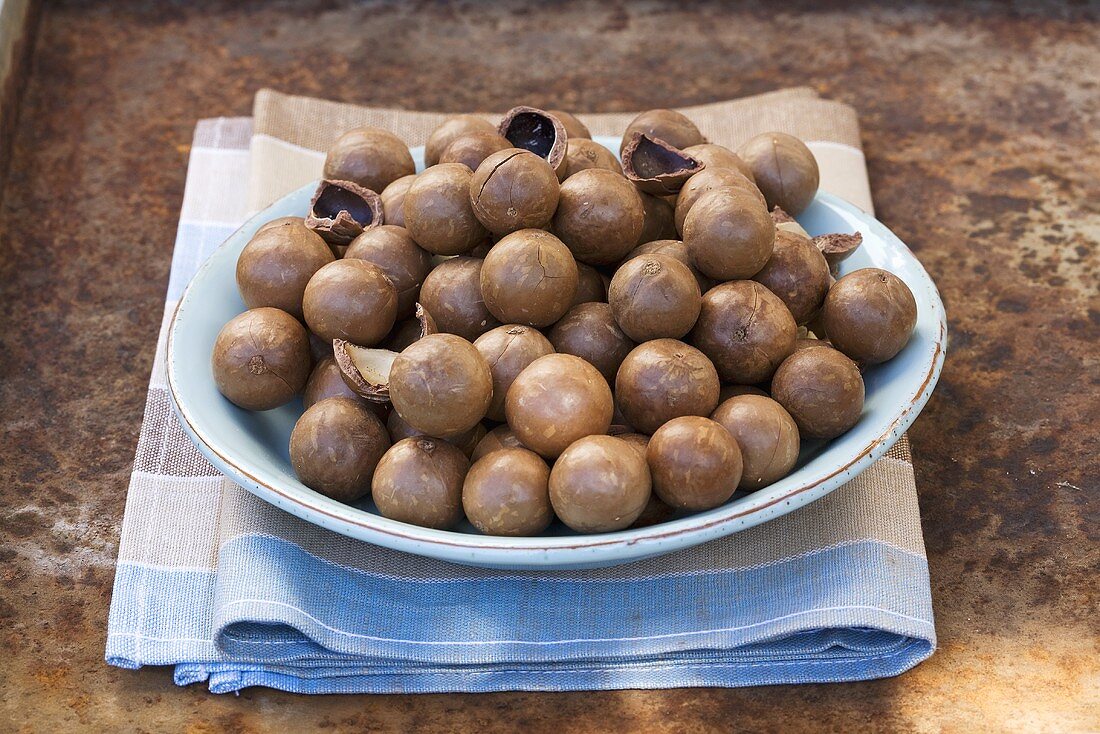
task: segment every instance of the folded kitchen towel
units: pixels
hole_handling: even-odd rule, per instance
[[[904,437],[886,456],[848,484],[805,508],[723,539],[665,556],[603,569],[542,572],[488,570],[454,565],[369,545],[318,528],[266,504],[225,479],[192,446],[172,412],[164,375],[164,331],[162,327],[125,512],[108,632],[106,660],[117,666],[173,665],[179,685],[205,681],[217,693],[259,685],[306,693],[555,690],[728,686],[869,679],[901,673],[932,654],[935,644],[929,584],[909,448]],[[202,120],[195,134],[168,290],[164,327],[182,291],[202,261],[255,209],[319,175],[324,146],[348,127],[369,122],[391,128],[413,145],[421,144],[441,115],[369,109],[263,91],[256,98],[255,119]],[[785,129],[809,141],[822,166],[822,186],[869,210],[871,205],[854,111],[802,89],[686,110],[713,141],[732,145],[759,130]],[[581,116],[596,135],[620,132],[631,115]]]

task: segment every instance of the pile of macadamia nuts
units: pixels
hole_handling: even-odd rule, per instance
[[[386,518],[433,528],[453,528],[465,518],[482,533],[509,536],[539,535],[557,519],[578,533],[600,533],[660,522],[679,512],[705,511],[777,481],[795,467],[802,439],[832,439],[858,423],[865,398],[861,369],[889,360],[905,346],[916,323],[916,302],[907,285],[890,272],[867,267],[837,278],[837,265],[861,245],[858,233],[811,237],[792,219],[811,203],[820,184],[817,162],[802,141],[783,133],[758,134],[735,151],[709,142],[685,115],[666,109],[643,112],[626,128],[619,157],[592,140],[583,122],[565,112],[516,107],[497,125],[469,114],[448,119],[426,141],[426,169],[417,175],[407,144],[383,129],[363,128],[344,133],[331,148],[308,216],[277,219],[259,229],[240,255],[235,276],[247,310],[228,323],[217,337],[211,361],[220,392],[244,410],[268,410],[302,395],[305,409],[293,430],[289,450],[294,470],[305,486],[349,504],[369,496]]]

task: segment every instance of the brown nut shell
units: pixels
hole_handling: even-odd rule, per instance
[[[862,243],[862,235],[859,231],[854,233],[834,233],[816,236],[812,238],[814,245],[821,251],[829,265],[830,271],[835,274],[840,263],[852,255]]]
[[[325,357],[317,363],[310,374],[303,391],[303,406],[306,410],[322,400],[335,397],[349,398],[361,402],[365,402],[345,383],[340,369],[333,357]]]
[[[493,389],[492,376],[488,365],[476,348],[466,340],[450,334],[435,334],[427,336],[411,345],[394,360],[390,373],[389,393],[392,404],[401,417],[415,428],[431,436],[448,437],[471,429],[481,421],[492,399]]]
[[[742,459],[740,449],[735,439],[722,425],[708,418],[695,416],[686,416],[673,419],[659,428],[650,439],[647,449],[647,460],[652,476],[654,492],[667,504],[674,508],[695,511],[707,510],[722,505],[731,498],[738,486],[742,472]]]
[[[460,163],[475,171],[486,158],[499,151],[512,148],[512,144],[496,132],[475,132],[464,135],[451,142],[440,156],[439,163]]]
[[[479,423],[469,430],[456,434],[441,439],[461,450],[465,455],[470,456],[475,448],[487,434],[485,427]],[[392,442],[396,442],[407,438],[427,436],[428,434],[408,424],[396,411],[392,409],[386,419],[386,427]]]
[[[752,394],[742,394],[722,402],[710,417],[724,426],[736,440],[741,452],[743,467],[739,489],[753,491],[773,483],[790,473],[797,461],[800,447],[800,440],[797,425],[788,412],[777,402],[769,397]]]
[[[813,200],[818,188],[820,179],[818,164],[812,153],[800,139],[784,133],[770,132],[755,136],[741,146],[736,153],[750,166],[756,184],[767,200],[769,210],[776,205],[795,217],[806,209]]]
[[[488,535],[517,537],[537,535],[549,527],[554,518],[548,490],[550,470],[545,461],[534,452],[521,448],[510,448],[494,452],[473,464],[466,476],[462,494],[463,508],[468,519],[480,531]]]
[[[475,462],[493,452],[510,448],[523,448],[523,445],[510,427],[505,424],[490,430],[482,437],[475,447],[471,455],[471,461]]]
[[[360,259],[336,260],[321,268],[310,280],[305,290],[303,308],[306,322],[314,333],[325,339],[344,339],[360,346],[372,346],[379,343],[392,329],[397,313],[397,291],[380,268],[373,264]]]
[[[724,146],[712,143],[704,143],[684,148],[683,152],[703,164],[706,170],[725,169],[732,169],[738,171],[752,181],[752,172],[748,164],[734,152]]]
[[[493,396],[486,414],[491,421],[505,421],[505,398],[508,390],[520,372],[538,358],[554,352],[554,348],[543,334],[530,326],[512,324],[498,327],[478,337],[474,344],[488,364],[492,375]]]
[[[274,308],[264,307],[247,311],[231,319],[221,330],[216,338],[211,357],[213,376],[219,391],[234,404],[248,410],[268,410],[289,402],[304,386],[310,373],[310,350],[307,332],[298,321],[285,312]]]
[[[639,192],[645,214],[643,222],[642,232],[639,238],[639,246],[655,241],[677,239],[679,234],[675,224],[674,206],[664,198],[645,193]]]
[[[526,229],[509,234],[496,243],[484,259],[480,275],[481,290],[486,308],[501,322],[542,327],[555,323],[570,308],[577,290],[578,274],[576,263],[569,249],[554,235],[538,229]]]
[[[476,217],[487,230],[498,236],[529,228],[546,228],[551,221],[558,203],[560,186],[557,175],[548,163],[537,155],[526,150],[511,147],[489,155],[478,167],[472,177],[469,192],[470,205]]]
[[[501,323],[488,311],[483,298],[480,277],[484,260],[472,257],[455,257],[442,262],[429,273],[421,289],[420,302],[432,317],[439,332],[458,334],[470,342]]]
[[[615,384],[615,401],[627,422],[639,431],[651,434],[669,420],[686,415],[708,416],[718,404],[720,387],[718,375],[713,365],[702,352],[682,342],[672,339],[657,339],[640,345],[627,356],[619,370]]]
[[[763,268],[772,253],[776,228],[765,206],[749,194],[739,189],[722,188],[710,191],[699,198],[691,208],[685,220],[683,239],[696,266],[702,273],[718,281],[750,278]]]
[[[397,323],[380,347],[399,353],[416,341],[430,334],[438,333],[439,330],[430,314],[420,303],[415,303],[414,307],[413,316]]]
[[[829,265],[819,249],[808,238],[783,230],[777,230],[772,254],[765,266],[752,278],[762,284],[783,301],[799,326],[806,324],[822,306],[830,285]]]
[[[696,269],[686,246],[682,241],[675,239],[661,239],[648,242],[635,248],[624,258],[624,262],[642,255],[655,254],[667,255],[681,262],[691,271],[699,286],[700,292],[705,294],[715,283]]]
[[[661,338],[680,338],[690,332],[698,317],[701,306],[701,296],[698,282],[690,269],[677,259],[665,254],[647,254],[628,260],[620,266],[612,279],[609,289],[609,304],[615,320],[626,335],[637,342]]]
[[[574,441],[588,435],[606,433],[611,423],[613,408],[612,394],[607,382],[595,367],[575,356],[564,354],[552,354],[537,359],[516,378],[506,396],[505,409],[508,424],[525,446],[548,458],[556,457]]]
[[[353,240],[344,255],[344,259],[360,259],[377,265],[396,288],[398,302],[397,319],[404,319],[413,315],[421,285],[433,266],[430,253],[418,246],[406,229],[392,225],[383,225],[366,231]]]
[[[624,132],[623,139],[620,149],[621,154],[632,138],[634,131],[664,140],[670,145],[680,149],[705,143],[706,139],[691,120],[681,113],[670,109],[653,109],[641,113],[633,119]]]
[[[415,165],[408,147],[400,138],[385,130],[373,127],[365,127],[348,131],[339,137],[327,153],[322,176],[327,179],[353,182],[366,189],[377,192],[382,190],[399,178],[415,173]]]
[[[630,526],[645,508],[651,492],[650,472],[641,453],[622,439],[604,435],[592,435],[580,439],[568,446],[554,464],[549,481],[550,500],[557,516],[570,528],[580,533],[599,533],[620,530]]]
[[[767,381],[782,361],[793,352],[797,335],[797,327],[789,311],[781,300],[762,285],[753,281],[731,281],[715,287],[703,296],[700,315],[689,341],[710,358],[723,381],[739,384],[755,384]]]
[[[404,227],[404,197],[416,179],[416,174],[401,177],[382,190],[379,195],[383,205],[383,220],[386,224]]]
[[[478,116],[470,114],[453,116],[445,121],[430,134],[425,146],[425,164],[428,168],[440,162],[441,155],[454,140],[473,133],[497,133],[497,127],[487,120]]]
[[[470,251],[485,239],[487,232],[474,214],[470,201],[472,171],[461,163],[436,164],[419,174],[405,195],[403,205],[405,227],[418,245],[430,252],[439,255],[455,255]]]
[[[462,487],[469,465],[467,457],[459,449],[440,439],[422,436],[403,439],[394,444],[382,457],[375,471],[372,483],[372,495],[380,514],[387,518],[420,526],[438,529],[448,529],[460,522],[463,516],[462,503]]]
[[[389,438],[380,420],[360,402],[346,398],[333,397],[316,403],[302,414],[291,433],[289,453],[292,466],[300,481],[308,487],[338,501],[351,503],[368,493],[378,463],[390,445]]]
[[[562,184],[556,213],[553,218],[553,231],[569,248],[577,260],[593,265],[607,265],[617,262],[638,244],[645,218],[645,210],[637,190],[624,177],[603,169],[587,169],[572,176]]]
[[[900,278],[890,272],[875,268],[864,268],[850,273],[839,279],[829,291],[824,303],[822,319],[827,336],[832,345],[852,359],[864,365],[878,364],[893,358],[908,342],[917,320],[917,305],[911,290]]]
[[[498,132],[515,147],[530,151],[547,162],[560,180],[564,173],[568,135],[562,122],[552,114],[536,108],[518,105],[505,114],[498,127]]]
[[[817,347],[797,351],[787,358],[776,372],[772,382],[772,397],[792,415],[802,437],[830,439],[843,434],[859,421],[864,401],[864,384],[857,365],[838,350],[824,347]]]
[[[704,195],[716,189],[735,189],[745,192],[766,207],[766,202],[759,190],[751,180],[736,170],[728,168],[707,168],[688,179],[676,198],[674,213],[674,225],[677,232],[683,232],[687,216],[694,204]]]
[[[552,327],[547,336],[554,351],[579,357],[593,365],[609,383],[613,384],[620,365],[635,345],[623,332],[613,318],[610,307],[607,303],[593,302],[576,305]]]
[[[562,181],[580,171],[595,168],[605,169],[621,175],[624,173],[619,161],[612,152],[600,144],[589,139],[570,137],[568,142],[565,165],[565,170]]]
[[[389,374],[398,353],[387,349],[376,349],[360,347],[340,339],[335,339],[333,343],[334,349],[334,360],[346,385],[357,395],[369,401],[385,403],[389,401]]]
[[[582,303],[597,302],[607,302],[607,284],[603,275],[593,267],[577,262],[578,276],[577,290],[572,303],[573,307]]]
[[[549,114],[557,118],[565,128],[569,141],[576,139],[591,139],[591,134],[588,128],[573,114],[569,112],[561,110],[548,110]]]
[[[365,230],[382,224],[384,220],[384,211],[381,199],[378,194],[353,182],[335,179],[326,179],[321,181],[311,201],[309,215],[304,219],[305,226],[315,232],[333,247],[347,245]]]
[[[703,164],[660,138],[652,137],[643,133],[635,132],[623,150],[622,155],[622,165],[625,176],[641,191],[654,195],[665,196],[677,194],[690,177],[703,170]]]
[[[331,251],[323,239],[304,225],[304,220],[290,217],[289,221],[262,227],[243,248],[236,263],[236,281],[243,301],[248,308],[271,307],[280,309],[299,319],[303,318],[302,301],[306,285],[317,270],[334,259]]]
[[[723,385],[720,391],[719,400],[719,404],[733,397],[741,395],[755,395],[769,397],[766,391],[755,386],[747,385],[738,385]]]

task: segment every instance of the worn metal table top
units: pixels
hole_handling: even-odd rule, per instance
[[[1100,87],[1100,7],[921,6],[753,10],[727,6],[588,3],[509,5],[281,3],[277,4],[122,2],[97,6],[49,3],[42,12],[0,218],[0,730],[234,731],[332,729],[529,731],[762,729],[1079,730],[1100,728],[1098,414],[1100,318]],[[568,109],[615,110],[697,103],[804,83],[859,108],[878,215],[915,249],[941,288],[952,325],[950,352],[939,389],[911,432],[941,645],[934,658],[899,678],[860,684],[721,690],[310,698],[257,689],[230,698],[173,686],[165,668],[128,672],[107,667],[101,660],[118,531],[160,316],[193,125],[199,117],[249,114],[252,94],[261,86],[331,98],[421,109],[505,108],[520,101]]]

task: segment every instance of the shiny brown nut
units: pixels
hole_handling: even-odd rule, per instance
[[[394,361],[389,378],[390,399],[395,409],[406,422],[429,435],[445,438],[471,429],[482,420],[492,399],[493,389],[492,377],[488,364],[475,347],[463,338],[449,334],[432,334],[412,344]]]
[[[787,231],[777,230],[772,254],[765,266],[753,276],[753,280],[762,284],[783,301],[799,326],[806,324],[822,306],[830,285],[829,265],[819,249],[809,239]]]
[[[211,357],[213,375],[219,391],[235,405],[248,410],[268,410],[289,402],[304,386],[309,376],[311,363],[309,341],[306,330],[294,317],[279,309],[264,307],[244,312],[230,320],[221,330],[216,338]]]
[[[357,395],[370,402],[389,403],[389,374],[398,353],[388,349],[360,347],[341,339],[333,340],[335,362],[346,385]]]
[[[440,157],[447,147],[455,140],[466,135],[483,132],[496,133],[498,129],[491,122],[475,115],[466,114],[452,117],[445,121],[430,134],[425,146],[425,165],[429,167],[433,166],[440,162]]]
[[[326,357],[317,363],[310,374],[303,391],[303,406],[306,410],[322,400],[335,397],[348,398],[366,404],[365,400],[361,398],[345,383],[340,369],[332,357]],[[378,412],[372,410],[377,416]]]
[[[306,285],[315,272],[334,259],[329,247],[321,237],[306,227],[302,219],[294,218],[280,224],[261,228],[241,251],[236,264],[236,281],[243,301],[248,308],[273,307],[285,311],[298,319],[302,319],[302,301]]]
[[[674,209],[672,204],[664,198],[645,193],[639,192],[645,213],[642,230],[638,243],[642,245],[654,241],[675,239],[679,237],[678,231],[675,226]]]
[[[534,153],[516,148],[507,148],[488,156],[474,172],[469,190],[469,200],[474,214],[487,230],[498,236],[529,228],[547,228],[558,204],[560,188],[557,175],[547,162]]]
[[[547,336],[554,351],[579,357],[591,364],[602,374],[609,384],[613,384],[620,365],[635,345],[621,330],[612,315],[610,306],[606,303],[593,302],[576,305],[552,327]]]
[[[269,221],[260,226],[256,231],[256,234],[271,228],[292,226],[304,224],[304,218],[297,216],[284,216]]]
[[[572,176],[562,184],[557,210],[553,218],[552,230],[569,248],[577,260],[593,265],[605,265],[618,262],[638,243],[645,217],[645,213],[639,193],[624,177],[603,169],[587,169]]]
[[[828,292],[823,309],[823,322],[826,334],[834,347],[861,364],[872,365],[887,361],[896,355],[908,342],[916,323],[917,313],[916,301],[910,289],[902,280],[890,272],[875,268],[865,268],[850,273],[839,279]]]
[[[739,384],[755,384],[767,381],[782,361],[793,352],[797,335],[797,327],[789,311],[779,298],[755,281],[733,281],[719,285],[704,294],[700,315],[689,341],[711,359],[723,381]]]
[[[591,136],[589,129],[572,113],[560,110],[549,110],[548,112],[559,120],[565,129],[570,142],[575,139],[589,139]]]
[[[685,244],[681,240],[671,239],[661,239],[647,242],[635,248],[624,258],[624,262],[642,255],[655,254],[667,255],[681,262],[691,271],[699,286],[700,292],[704,293],[714,285],[713,281],[698,271],[693,262]]]
[[[768,393],[764,390],[754,386],[748,385],[723,385],[720,391],[719,398],[719,404],[733,397],[741,395],[755,395],[768,397]]]
[[[530,151],[547,162],[560,180],[563,178],[568,136],[563,123],[555,116],[545,111],[532,107],[518,106],[506,113],[498,127],[498,132],[515,147]]]
[[[649,136],[643,133],[635,132],[623,150],[622,155],[622,165],[625,176],[641,191],[654,195],[665,196],[677,194],[689,178],[703,170],[703,164],[660,138]]]
[[[498,327],[478,337],[474,345],[488,364],[492,375],[493,396],[486,414],[491,421],[505,421],[505,398],[508,390],[520,372],[538,358],[554,352],[552,345],[542,333],[529,326],[512,324]]]
[[[407,175],[396,180],[379,193],[382,202],[384,215],[383,219],[386,224],[404,227],[404,198],[412,184],[416,179],[416,175]]]
[[[354,182],[366,189],[377,192],[381,191],[394,181],[404,176],[415,173],[415,165],[407,145],[399,138],[388,131],[372,127],[365,127],[349,131],[340,136],[327,153],[323,171],[323,178]]]
[[[654,109],[641,113],[633,119],[624,132],[620,153],[626,147],[634,132],[644,133],[661,139],[673,146],[680,149],[705,143],[705,138],[692,121],[677,111],[666,109]]]
[[[457,138],[449,144],[440,156],[439,163],[460,163],[475,171],[488,156],[499,151],[513,147],[508,141],[496,132],[483,132],[470,133]]]
[[[626,335],[637,342],[661,338],[680,338],[690,332],[698,317],[701,306],[701,296],[698,283],[690,269],[680,261],[668,255],[658,254],[647,254],[628,260],[616,271],[609,288],[609,304],[615,320]]]
[[[615,402],[629,424],[641,432],[651,434],[668,421],[681,416],[708,416],[718,404],[720,387],[718,375],[713,365],[702,352],[682,342],[672,339],[657,339],[640,345],[630,352],[620,367],[615,384]]]
[[[555,323],[570,307],[577,289],[578,273],[575,261],[569,249],[554,235],[538,229],[525,229],[509,234],[496,243],[484,259],[480,275],[480,285],[485,306],[500,322],[542,327]]]
[[[340,502],[351,503],[367,494],[378,463],[390,445],[389,438],[380,420],[362,404],[352,399],[335,397],[318,402],[307,409],[297,421],[291,434],[289,452],[292,467],[301,482],[312,489]]]
[[[696,201],[685,219],[683,239],[696,266],[703,274],[720,281],[749,278],[763,268],[772,253],[776,228],[766,208],[748,193],[738,189],[723,188],[710,191]]]
[[[397,311],[397,291],[380,268],[363,260],[351,259],[332,262],[318,270],[306,286],[303,302],[303,309],[306,322],[314,333],[325,339],[343,339],[360,346],[373,346],[386,337],[395,322]]]
[[[722,402],[710,417],[724,426],[736,440],[741,452],[743,467],[739,489],[753,491],[773,483],[790,473],[797,461],[800,447],[799,433],[795,421],[781,405],[769,397],[750,394],[742,394]]]
[[[592,435],[580,439],[568,446],[554,464],[549,481],[549,493],[554,512],[571,529],[584,533],[611,532],[629,527],[645,508],[651,492],[650,473],[645,459],[638,450],[619,438],[603,435]]]
[[[580,171],[595,168],[605,169],[621,175],[623,172],[621,164],[612,152],[600,144],[585,138],[576,138],[570,137],[567,147],[565,170],[562,181]]]
[[[437,255],[453,255],[468,252],[484,240],[488,233],[474,214],[470,201],[472,172],[464,164],[436,164],[419,174],[405,195],[403,207],[405,225],[411,236],[423,248]]]
[[[812,153],[800,139],[784,133],[770,132],[755,136],[741,146],[736,153],[750,166],[756,184],[767,200],[769,210],[776,205],[795,216],[805,210],[813,200],[819,185],[820,176],[817,162]]]
[[[683,233],[688,213],[696,202],[704,195],[716,189],[735,189],[745,192],[766,207],[765,199],[753,182],[737,170],[726,168],[711,169],[707,168],[691,177],[683,186],[676,198],[674,213],[674,225],[677,232]]]
[[[462,486],[470,464],[467,458],[459,449],[440,439],[424,436],[403,439],[394,444],[382,457],[375,470],[371,486],[373,498],[380,514],[389,519],[436,529],[448,529],[460,522],[463,516],[462,503]]]
[[[366,189],[353,182],[327,179],[320,183],[311,201],[309,215],[304,219],[305,226],[315,232],[329,244],[338,258],[343,254],[338,248],[346,245],[365,230],[382,224],[384,220],[384,210],[380,196],[372,190]]]
[[[470,342],[501,323],[489,312],[482,297],[480,276],[484,260],[472,257],[455,257],[442,262],[429,273],[421,289],[420,302],[432,317],[439,332],[458,334]]]
[[[479,423],[469,430],[450,436],[441,439],[462,451],[465,455],[470,456],[476,448],[488,433],[484,426]],[[412,437],[421,437],[429,435],[411,426],[394,410],[389,412],[386,421],[386,429],[393,443]]]
[[[572,303],[573,307],[582,303],[597,302],[607,302],[607,287],[604,276],[593,267],[577,262],[578,276],[577,290]]]
[[[571,442],[588,435],[606,433],[611,423],[613,408],[612,394],[607,382],[595,367],[575,356],[564,354],[553,354],[539,358],[519,374],[506,395],[505,410],[508,424],[525,446],[548,458],[557,457]]]
[[[463,508],[468,519],[481,532],[489,535],[519,537],[536,535],[548,528],[554,518],[548,488],[550,469],[539,455],[524,448],[510,448],[494,452],[473,464],[466,476],[462,493]]]
[[[523,448],[523,445],[510,427],[505,424],[497,427],[486,433],[476,445],[471,455],[471,461],[475,462],[493,452],[509,448]]]
[[[707,510],[721,505],[730,499],[738,487],[742,472],[742,459],[740,449],[735,439],[722,425],[708,418],[695,416],[686,416],[673,419],[662,426],[651,437],[647,449],[647,461],[652,475],[653,489],[662,501],[674,508],[695,511]]]
[[[366,231],[354,240],[344,254],[344,259],[359,259],[372,263],[380,268],[396,289],[398,302],[397,319],[405,319],[413,315],[422,283],[433,267],[431,254],[419,247],[405,228],[392,225],[384,225]]]
[[[820,347],[796,351],[781,364],[772,381],[772,396],[794,419],[802,437],[830,439],[843,434],[859,421],[864,401],[864,384],[857,365],[836,349]]]
[[[800,337],[796,340],[795,351],[822,346],[827,347],[831,347],[831,344],[825,340],[821,340],[811,337]]]
[[[706,170],[725,169],[732,169],[737,171],[752,180],[752,172],[748,164],[729,148],[713,143],[704,143],[683,148],[684,153],[704,164]]]

